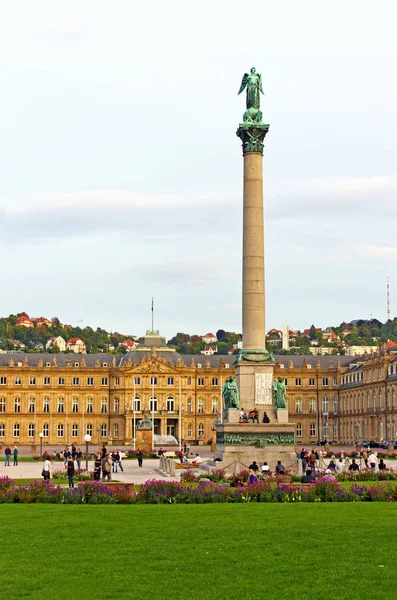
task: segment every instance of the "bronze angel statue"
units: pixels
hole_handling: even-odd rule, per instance
[[[246,98],[246,105],[247,109],[243,118],[244,122],[262,122],[262,113],[260,110],[260,93],[264,94],[262,87],[262,79],[261,75],[257,73],[254,67],[250,69],[250,73],[245,73],[243,76],[239,92],[237,93],[240,94],[247,87]]]

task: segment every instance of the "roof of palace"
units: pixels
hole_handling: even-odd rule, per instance
[[[36,366],[50,364],[60,368],[79,363],[88,368],[93,367],[109,367],[113,366],[120,367],[129,361],[134,365],[156,356],[171,364],[178,366],[183,364],[189,367],[194,366],[204,368],[218,368],[222,365],[230,368],[234,366],[236,355],[215,355],[205,356],[201,354],[195,355],[182,355],[176,352],[156,350],[154,355],[149,347],[147,353],[134,351],[123,354],[110,354],[100,353],[96,354],[30,353],[20,352],[20,351],[0,353],[0,366],[9,366],[12,359],[15,366]],[[343,367],[356,363],[359,358],[350,356],[275,355],[276,364],[283,365],[285,369],[292,368],[302,368],[306,367],[314,369],[318,366],[320,368],[336,368],[339,364]]]

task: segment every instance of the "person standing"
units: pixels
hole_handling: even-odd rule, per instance
[[[83,454],[80,448],[78,448],[76,454],[77,469],[81,469],[81,462],[83,455]]]
[[[10,462],[11,450],[9,446],[7,446],[5,450],[5,466],[10,466]]]
[[[74,488],[74,483],[73,478],[75,470],[74,467],[74,462],[70,454],[67,459],[67,472],[69,488]]]
[[[66,446],[64,451],[63,454],[64,462],[64,466],[66,466],[68,461],[68,458],[71,457],[71,454],[67,446]]]
[[[15,446],[13,452],[13,457],[14,461],[13,466],[18,466],[18,458],[19,452],[17,446]]]
[[[141,467],[142,467],[143,461],[143,453],[138,447],[136,454],[138,461],[138,466]]]
[[[101,462],[102,456],[101,452],[99,452],[96,457],[94,464],[94,480],[99,481],[100,481],[101,469]]]
[[[125,472],[124,471],[122,464],[122,460],[124,457],[124,453],[118,449],[117,452],[119,458],[118,459],[118,465],[121,471],[121,472]]]
[[[48,481],[50,480],[50,476],[52,464],[49,459],[48,456],[44,462],[42,473],[42,475],[44,479],[44,481]]]
[[[108,479],[108,481],[111,481],[111,475],[112,467],[110,459],[110,455],[108,452],[104,458],[103,456],[101,463],[103,480]]]

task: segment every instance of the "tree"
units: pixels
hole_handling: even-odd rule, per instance
[[[216,332],[216,336],[219,342],[220,341],[224,341],[226,337],[226,333],[225,330],[221,329],[220,329]]]

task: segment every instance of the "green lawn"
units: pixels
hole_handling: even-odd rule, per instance
[[[364,600],[392,596],[397,574],[397,551],[395,545],[395,528],[397,524],[397,507],[393,504],[331,504],[163,505],[106,506],[0,505],[1,550],[1,600],[28,599],[125,599],[176,600],[277,599],[300,600],[333,599]]]

